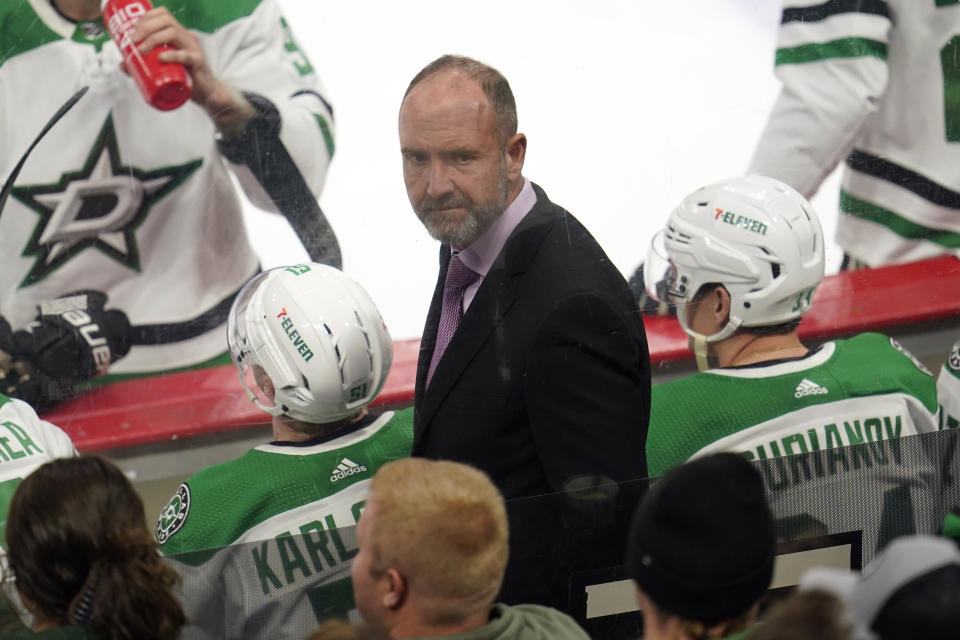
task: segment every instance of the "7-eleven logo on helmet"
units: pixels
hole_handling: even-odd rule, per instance
[[[285,307],[283,307],[280,313],[278,313],[276,317],[278,318],[282,318],[288,315],[288,313]]]

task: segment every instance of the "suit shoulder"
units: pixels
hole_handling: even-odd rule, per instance
[[[537,271],[539,276],[549,283],[550,293],[555,296],[580,292],[585,292],[613,298],[618,306],[625,304],[634,307],[632,294],[625,279],[590,232],[572,213],[548,200],[539,201],[533,212],[538,216],[542,238],[531,261],[531,270]],[[533,248],[527,245],[524,250]]]

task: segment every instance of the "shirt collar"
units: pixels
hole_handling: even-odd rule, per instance
[[[486,232],[466,248],[460,251],[459,256],[462,262],[473,271],[485,277],[516,227],[532,209],[536,203],[536,195],[529,180],[524,177],[524,183],[520,192]]]

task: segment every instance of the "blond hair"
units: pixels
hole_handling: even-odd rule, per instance
[[[365,624],[353,625],[344,619],[336,618],[331,618],[324,621],[306,640],[390,640],[387,636],[374,627]]]
[[[468,615],[491,605],[501,587],[508,554],[508,525],[503,497],[484,472],[460,463],[408,458],[391,462],[380,469],[372,481],[370,500],[377,510],[370,529],[373,557],[373,572],[381,574],[389,568],[396,568],[406,577],[412,590],[434,601],[423,616],[432,624],[456,624]]]

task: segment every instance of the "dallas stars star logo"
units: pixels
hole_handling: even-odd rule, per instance
[[[152,205],[178,186],[201,165],[200,159],[181,165],[146,171],[122,164],[111,114],[108,116],[83,167],[77,172],[64,173],[56,184],[15,187],[10,194],[39,214],[40,219],[22,255],[37,258],[21,283],[20,288],[40,281],[84,250],[93,247],[131,269],[140,271],[140,258],[135,232],[145,219]]]

